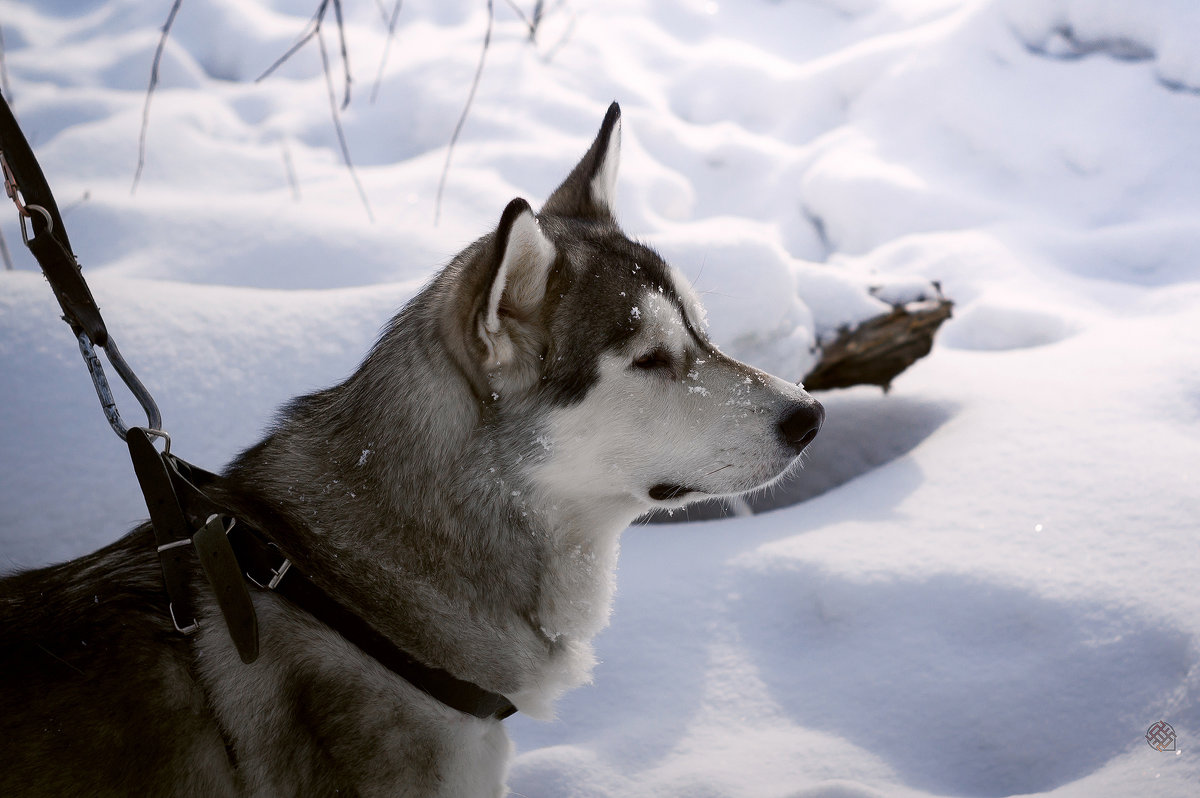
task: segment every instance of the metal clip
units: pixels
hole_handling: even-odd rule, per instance
[[[36,211],[42,215],[46,222],[46,233],[49,234],[54,228],[52,214],[42,206],[33,204],[27,205],[23,202],[21,191],[15,176],[2,151],[0,151],[0,170],[3,174],[5,194],[12,200],[18,211],[23,242],[28,245],[31,240],[25,219],[32,217],[31,211]]]
[[[6,195],[13,201],[17,208],[19,214],[23,217],[29,216],[29,213],[22,201],[20,197],[20,190],[14,174],[9,166],[2,150],[0,152],[0,169],[3,173],[4,185]]]
[[[162,429],[161,414],[151,395],[132,371],[121,355],[110,335],[103,348],[110,363],[141,405],[147,417],[146,434],[163,438],[167,443],[169,453],[170,438]],[[86,332],[80,331],[77,335],[80,350],[93,382],[104,413],[113,429],[121,439],[125,440],[128,427],[122,419],[102,364]]]

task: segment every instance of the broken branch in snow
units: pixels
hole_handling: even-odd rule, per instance
[[[953,303],[938,292],[935,298],[896,306],[888,313],[869,319],[854,327],[840,330],[835,340],[822,347],[821,357],[814,369],[801,381],[807,390],[826,390],[862,384],[877,385],[887,391],[894,378],[931,350],[935,333],[942,323],[951,317]]]

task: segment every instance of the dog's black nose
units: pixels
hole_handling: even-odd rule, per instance
[[[825,413],[822,405],[814,399],[798,405],[785,416],[778,426],[779,433],[784,442],[798,454],[804,450],[816,436],[823,424]]]

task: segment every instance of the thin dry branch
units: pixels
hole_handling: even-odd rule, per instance
[[[384,21],[388,29],[387,37],[383,54],[377,72],[371,95],[370,101],[373,105],[377,98],[386,64],[390,54],[390,49],[395,37],[395,28],[404,0],[396,0],[390,18],[385,17]]]
[[[351,73],[345,35],[344,22],[340,0],[321,0],[315,14],[296,42],[258,77],[255,82],[260,82],[268,77],[312,39],[317,39],[331,110],[331,115],[343,160],[370,221],[374,222],[374,216],[369,201],[353,164],[348,144],[340,117],[340,110],[344,110],[350,102]],[[344,73],[344,94],[340,109],[336,97],[327,50],[322,34],[322,26],[325,15],[332,3],[338,32],[340,51]],[[298,190],[293,183],[294,194],[298,196]]]
[[[370,221],[374,223],[374,216],[369,201],[352,162],[349,148],[341,122],[332,79],[327,50],[322,36],[318,30],[316,38],[318,42],[331,110],[331,114],[337,135],[344,162],[365,209]]]
[[[136,192],[145,164],[146,143],[148,131],[150,103],[154,92],[159,80],[159,71],[162,57],[169,34],[182,4],[182,0],[174,0],[167,19],[163,27],[152,64],[151,74],[145,100],[139,137],[138,158],[135,174],[131,188],[131,194]]]
[[[556,12],[565,8],[569,16],[567,25],[565,30],[556,42],[546,50],[541,59],[546,63],[552,61],[559,51],[565,47],[574,34],[579,15],[572,8],[568,8],[567,0],[559,0],[551,10]],[[540,26],[541,18],[547,14],[543,11],[542,16],[537,19]]]
[[[281,137],[280,142],[286,177],[292,192],[293,199],[298,202],[301,198],[301,193],[290,150],[287,144],[286,138]]]
[[[341,109],[345,110],[349,105],[351,96],[351,82],[352,82],[348,51],[346,42],[341,0],[332,0],[338,31],[339,43],[343,66],[344,76],[344,91]]]
[[[5,44],[3,34],[3,28],[0,26],[0,89],[10,105],[13,101],[12,89],[9,78],[5,57]]]
[[[386,27],[388,23],[388,13],[383,3],[383,0],[375,0],[375,5],[380,14],[381,21]]]
[[[4,237],[2,231],[0,231],[0,258],[2,258],[4,262],[6,270],[13,271],[15,269],[11,254]]]
[[[480,81],[491,39],[494,19],[494,9],[493,0],[487,0],[487,26],[479,60],[466,103],[456,125],[449,143],[445,163],[439,181],[435,203],[435,215],[434,222],[435,226],[439,223],[442,197],[451,160],[456,143],[469,112]]]
[[[329,0],[322,0],[316,12],[302,33],[298,40],[263,72],[255,79],[256,83],[262,81],[271,75],[282,65],[286,62],[308,42],[314,38],[319,31],[325,13],[328,7]]]
[[[62,208],[61,214],[64,218],[75,209],[89,200],[90,200],[90,190],[85,190],[81,196],[77,200]]]
[[[321,0],[317,10],[297,41],[282,55],[278,58],[261,74],[255,79],[256,83],[266,79],[320,33],[325,15],[332,3],[334,10],[340,45],[340,51],[344,72],[344,93],[342,106],[343,110],[350,103],[350,89],[352,78],[346,42],[341,0]]]
[[[540,1],[535,5],[533,21],[530,20],[516,3],[515,0],[506,0],[507,4],[529,30],[529,35],[530,41],[534,41],[536,34],[537,26],[540,21],[542,3]]]
[[[544,0],[537,0],[534,7],[532,18],[530,37],[531,42],[535,42],[537,32],[542,20],[544,12]]]

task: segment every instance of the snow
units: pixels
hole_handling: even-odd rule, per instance
[[[433,225],[438,180],[487,27],[482,1],[406,1],[375,104],[368,99],[387,35],[375,3],[345,3],[354,80],[344,128],[376,221],[371,223],[339,156],[317,50],[311,44],[266,81],[252,82],[297,37],[317,4],[298,0],[185,0],[163,58],[161,86],[151,105],[145,175],[131,195],[145,84],[167,5],[129,0],[11,0],[0,11],[14,107],[55,189],[89,280],[121,349],[160,402],[175,452],[214,469],[257,438],[280,403],[346,376],[389,316],[462,246],[493,225],[512,196],[543,200],[585,149],[614,97],[625,115],[616,208],[625,228],[663,251],[704,296],[712,335],[730,352],[793,380],[812,367],[816,343],[875,313],[930,297],[934,279],[957,304],[933,351],[884,394],[863,388],[823,395],[828,422],[787,493],[808,501],[760,516],[635,528],[625,533],[612,624],[598,639],[595,681],[560,702],[557,721],[507,720],[518,747],[509,782],[516,795],[802,798],[1195,795],[1200,776],[1200,596],[1196,536],[1200,507],[1200,192],[1199,6],[1189,0],[741,0],[635,0],[551,2],[536,44],[501,2],[482,80],[448,175],[439,225]],[[19,267],[0,276],[0,568],[37,565],[79,555],[117,537],[146,512],[122,447],[104,423],[72,339],[21,241],[14,213],[0,213],[0,226]],[[1176,728],[1180,754],[1155,752],[1141,736],[1158,719]]]

